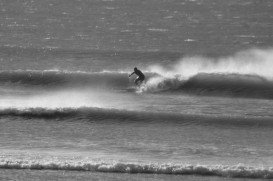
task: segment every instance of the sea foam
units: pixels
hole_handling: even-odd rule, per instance
[[[85,171],[106,172],[129,173],[137,173],[160,174],[176,174],[185,175],[183,174],[192,175],[206,175],[226,177],[252,178],[265,178],[269,179],[273,178],[273,168],[254,167],[239,165],[232,166],[222,165],[200,165],[178,164],[145,164],[133,163],[111,162],[74,162],[68,161],[64,162],[48,161],[35,161],[13,160],[6,160],[2,159],[0,162],[0,168],[5,169],[17,169],[52,170]]]
[[[241,74],[256,75],[264,77],[272,80],[273,76],[273,73],[271,69],[273,65],[273,49],[251,49],[247,50],[238,52],[233,55],[225,57],[215,58],[199,56],[186,56],[177,61],[172,64],[166,66],[158,65],[153,65],[149,67],[149,70],[165,77],[173,77],[178,75],[185,78],[188,78],[201,73],[208,73],[208,74],[212,73],[233,74]]]

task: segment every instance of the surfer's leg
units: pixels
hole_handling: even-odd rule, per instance
[[[142,84],[143,80],[144,82],[145,77],[142,76],[137,78],[139,79],[137,80],[139,85]]]
[[[140,77],[136,78],[134,82],[135,82],[136,85],[138,85],[139,78]]]
[[[135,85],[140,86],[143,82],[144,79],[138,78],[135,80]]]
[[[143,77],[140,77],[140,81],[143,82],[145,80],[145,76],[141,76]]]

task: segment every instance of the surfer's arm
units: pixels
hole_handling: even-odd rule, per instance
[[[129,77],[133,75],[135,72],[134,72],[130,74]]]

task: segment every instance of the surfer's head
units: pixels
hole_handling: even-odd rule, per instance
[[[135,72],[137,69],[137,67],[135,67],[134,70]]]

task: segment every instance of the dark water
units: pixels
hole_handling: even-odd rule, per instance
[[[130,0],[54,1],[44,0],[30,1],[5,0],[0,2],[0,62],[0,168],[9,179],[16,175],[30,174],[30,178],[43,178],[45,172],[53,178],[65,178],[59,175],[64,171],[88,171],[84,178],[93,172],[145,173],[166,174],[158,177],[163,180],[180,179],[167,174],[190,175],[254,178],[273,178],[273,150],[272,143],[273,118],[272,109],[273,89],[272,8],[273,4],[270,0],[254,1],[219,1],[191,0],[187,1],[165,0],[136,1]],[[142,70],[146,76],[145,83],[138,87],[134,87],[133,78],[127,78],[135,66]],[[113,180],[114,175],[98,174],[98,177]],[[42,170],[38,172],[21,171],[21,169]],[[143,175],[140,179],[157,179]],[[15,174],[5,169],[18,169]],[[121,177],[117,174],[116,181]]]

